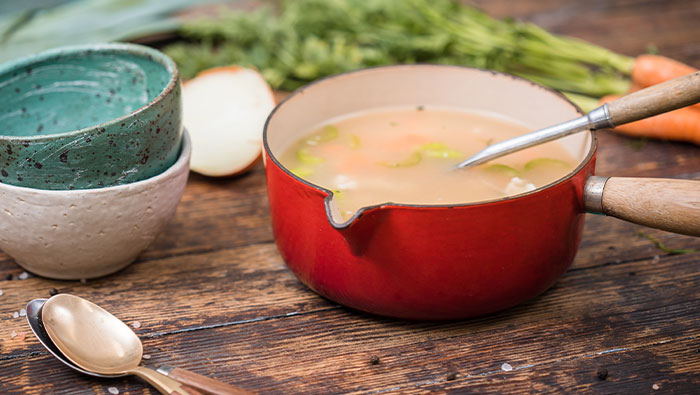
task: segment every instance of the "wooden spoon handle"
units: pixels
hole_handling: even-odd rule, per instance
[[[189,371],[183,369],[166,366],[158,369],[161,372],[167,372],[167,377],[177,381],[185,386],[188,390],[191,388],[204,394],[227,395],[252,395],[254,393],[244,389]]]
[[[584,199],[587,210],[613,216],[624,220],[651,227],[692,236],[700,236],[700,181],[691,180],[642,178],[632,178],[614,177],[606,179],[602,177],[590,177],[586,184]]]
[[[622,97],[607,104],[610,117],[615,126],[624,124],[694,104],[700,102],[700,70],[693,73],[661,83]]]

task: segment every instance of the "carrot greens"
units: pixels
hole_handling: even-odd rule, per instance
[[[580,40],[552,34],[532,24],[507,19],[499,20],[454,0],[280,0],[252,12],[229,12],[217,17],[197,20],[185,24],[180,32],[189,42],[174,44],[165,49],[176,61],[186,79],[204,69],[225,64],[235,64],[257,67],[274,89],[291,90],[318,78],[365,67],[405,63],[433,63],[463,65],[503,71],[522,76],[556,89],[595,97],[626,92],[634,60]]]

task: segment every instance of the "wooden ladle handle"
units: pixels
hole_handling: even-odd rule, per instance
[[[254,393],[239,387],[234,386],[196,373],[179,368],[168,366],[163,366],[157,370],[170,378],[182,384],[187,388],[189,392],[193,389],[202,394],[229,395],[252,395]]]
[[[694,104],[700,102],[700,70],[696,72],[664,82],[630,94],[608,103],[608,111],[613,124],[617,126]]]
[[[672,232],[694,236],[700,236],[700,181],[693,180],[613,177],[609,178],[601,177],[588,177],[584,191],[584,203],[588,211],[595,212],[612,216],[635,223]]]

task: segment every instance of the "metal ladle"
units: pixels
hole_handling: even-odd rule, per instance
[[[630,94],[596,108],[584,116],[491,145],[456,166],[456,168],[464,168],[479,165],[502,156],[579,132],[604,128],[610,128],[639,120],[687,106],[700,102],[700,71],[698,71]]]
[[[94,376],[112,378],[132,374],[141,377],[164,394],[184,394],[197,395],[201,393],[222,394],[251,394],[251,392],[182,369],[165,366],[155,369],[139,365],[142,358],[143,349],[140,340],[128,326],[105,310],[87,300],[68,294],[60,294],[48,299],[34,299],[27,306],[27,319],[32,330],[39,340],[55,357],[68,366],[82,373]]]

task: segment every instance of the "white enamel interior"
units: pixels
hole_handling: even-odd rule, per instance
[[[533,130],[548,126],[580,116],[575,107],[560,95],[526,80],[499,73],[462,67],[434,65],[406,65],[370,69],[344,74],[315,83],[303,88],[278,107],[268,122],[266,138],[273,156],[278,156],[295,141],[323,121],[350,113],[384,107],[418,106],[464,109],[494,114],[520,123]],[[559,140],[568,152],[579,161],[583,161],[591,148],[592,138],[590,131],[573,135]]]
[[[463,67],[439,65],[402,65],[361,70],[325,79],[301,89],[277,107],[268,120],[265,135],[266,143],[275,159],[298,139],[323,122],[346,114],[384,107],[407,107],[423,105],[427,108],[451,108],[486,113],[514,121],[534,130],[560,123],[581,116],[576,107],[559,94],[526,80],[501,73]],[[593,140],[591,132],[582,132],[558,140],[571,155],[580,163],[587,157],[592,148]],[[361,213],[362,209],[351,218],[344,222],[334,201],[327,200],[326,205],[330,223],[337,228],[345,228]]]

